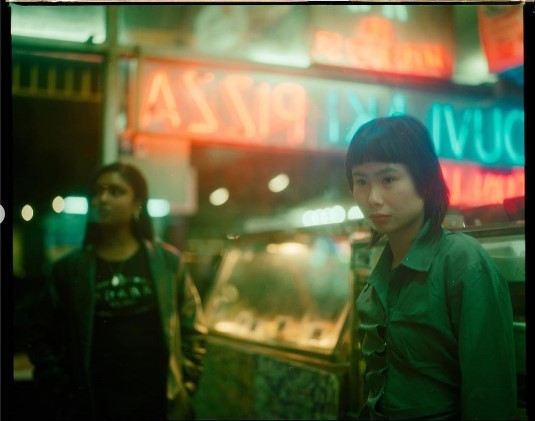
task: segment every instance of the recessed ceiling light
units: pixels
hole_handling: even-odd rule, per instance
[[[268,188],[273,192],[277,193],[282,191],[288,187],[289,183],[289,178],[286,174],[282,173],[281,173],[270,180],[268,184]]]
[[[217,189],[210,194],[209,200],[211,204],[215,206],[219,206],[223,204],[228,200],[229,196],[229,191],[225,188],[222,187]]]

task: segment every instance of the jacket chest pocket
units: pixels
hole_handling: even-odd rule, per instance
[[[429,282],[427,280],[427,274],[422,272],[411,272],[408,277],[407,274],[402,278],[393,277],[389,287],[388,296],[389,318],[390,322],[403,321],[421,323],[428,319],[433,301]]]
[[[433,360],[433,356],[439,355],[443,353],[440,349],[444,344],[444,331],[446,311],[444,297],[434,293],[428,282],[411,282],[401,291],[397,300],[389,312],[387,332],[387,340],[395,354],[407,361],[411,360],[416,361],[420,364]]]

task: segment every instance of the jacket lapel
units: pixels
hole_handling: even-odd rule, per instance
[[[169,348],[170,342],[170,336],[168,319],[174,312],[173,297],[177,295],[173,293],[173,275],[170,275],[170,270],[166,268],[166,261],[160,248],[156,245],[154,245],[148,241],[144,241],[145,247],[147,253],[154,286],[156,299],[167,347]]]
[[[72,325],[73,335],[78,337],[79,341],[73,342],[80,345],[80,349],[74,351],[83,356],[84,368],[89,369],[91,354],[91,347],[93,331],[95,306],[95,290],[96,268],[96,261],[95,256],[91,249],[84,249],[80,253],[77,259],[73,262],[74,266],[74,276],[72,281],[73,309],[72,313],[75,319]]]
[[[377,293],[377,295],[386,315],[388,312],[387,296],[388,294],[388,282],[390,278],[390,269],[392,258],[392,253],[389,245],[387,243],[377,263],[368,280],[368,283],[374,287]]]

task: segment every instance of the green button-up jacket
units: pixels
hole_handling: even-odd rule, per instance
[[[400,265],[391,271],[392,253],[388,243],[357,300],[361,346],[366,362],[366,380],[369,412],[372,419],[514,419],[516,412],[516,379],[512,305],[507,284],[484,249],[477,240],[465,234],[443,230],[439,237],[430,241],[423,241],[424,234],[430,226],[426,223]]]

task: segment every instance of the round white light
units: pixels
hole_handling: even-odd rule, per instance
[[[26,221],[30,221],[33,217],[34,213],[33,209],[30,205],[26,205],[22,208],[21,213],[21,215],[24,220]]]
[[[151,217],[163,217],[169,214],[171,209],[170,204],[167,200],[161,199],[149,199],[147,204],[147,208],[148,212]]]
[[[65,207],[65,203],[64,199],[60,196],[56,196],[53,200],[52,202],[52,206],[53,210],[57,213],[61,213],[64,209]]]
[[[328,224],[339,223],[344,221],[346,217],[346,212],[344,208],[339,205],[335,205],[335,206],[324,208],[312,210],[308,210],[304,213],[302,218],[302,222],[304,226],[310,226]]]
[[[210,203],[215,206],[219,206],[223,204],[228,200],[229,196],[229,191],[225,188],[218,188],[210,194],[209,199]]]
[[[73,196],[69,196],[64,199],[64,207],[63,212],[67,214],[76,214],[83,215],[87,214],[88,210],[88,203],[86,197]]]
[[[347,219],[350,220],[362,219],[365,217],[364,216],[361,210],[358,206],[354,206],[350,208],[347,213]]]
[[[345,209],[341,206],[340,205],[336,205],[332,207],[328,209],[329,218],[328,216],[329,223],[339,223],[343,222],[346,218],[346,213]]]
[[[288,176],[286,174],[282,173],[269,180],[268,187],[270,191],[277,193],[282,191],[288,187],[290,181]]]

